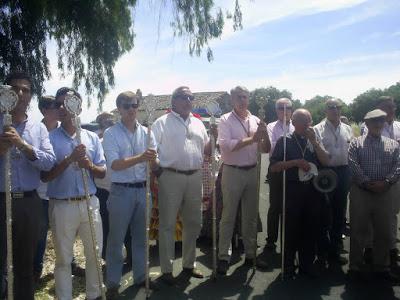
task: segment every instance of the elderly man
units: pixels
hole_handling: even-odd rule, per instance
[[[95,195],[96,189],[93,178],[104,178],[106,170],[103,148],[97,135],[87,130],[81,129],[81,145],[77,142],[76,137],[77,133],[70,113],[66,110],[64,102],[68,92],[80,98],[77,92],[69,88],[60,88],[56,94],[56,102],[59,107],[59,117],[62,125],[50,133],[50,140],[53,146],[57,161],[56,165],[49,171],[42,174],[43,181],[48,182],[49,212],[50,226],[52,230],[56,255],[55,270],[55,286],[57,298],[61,300],[68,300],[72,298],[71,262],[73,255],[73,245],[77,235],[79,235],[84,245],[86,262],[86,296],[88,300],[100,298],[101,290],[99,284],[95,255],[93,248],[93,239],[88,216],[86,193],[81,172],[86,172],[88,181],[89,204],[92,208],[91,212],[93,217],[94,232],[100,256],[102,247],[102,227],[98,199]]]
[[[257,173],[257,154],[258,150],[265,152],[270,151],[270,143],[267,131],[266,124],[248,111],[249,99],[249,92],[246,88],[238,86],[231,90],[232,111],[222,116],[218,128],[218,140],[220,147],[223,164],[222,181],[223,207],[219,233],[219,252],[218,273],[224,275],[227,273],[229,266],[231,241],[236,217],[239,204],[241,204],[242,237],[245,250],[245,263],[251,265],[255,258],[257,243],[256,245],[257,230],[258,206],[257,183],[260,179]],[[264,270],[267,266],[263,260],[257,258],[256,265]]]
[[[313,267],[313,263],[315,256],[315,247],[319,230],[319,220],[321,200],[321,195],[314,189],[310,175],[315,173],[316,166],[325,165],[329,162],[329,155],[318,141],[311,126],[312,122],[311,114],[306,109],[297,109],[293,114],[292,121],[295,128],[294,132],[286,137],[286,159],[284,156],[284,139],[280,138],[277,143],[270,159],[270,164],[271,172],[281,172],[286,170],[286,200],[285,249],[284,274],[286,279],[293,279],[295,268],[294,263],[296,251],[299,253],[299,273],[312,277],[316,277],[316,273]]]
[[[375,108],[380,109],[386,113],[385,123],[382,130],[381,135],[395,140],[400,143],[400,122],[395,120],[397,108],[393,97],[387,96],[381,96],[378,100],[377,107]],[[399,212],[400,206],[400,202],[398,197],[394,197],[393,200],[392,230],[392,245],[390,249],[390,257],[391,267],[392,271],[400,272],[398,264],[398,257],[397,240],[398,222],[397,215]],[[366,246],[365,252],[366,262],[372,262],[372,233],[370,229],[370,238]],[[363,135],[368,135],[368,128],[364,125],[362,131]],[[398,188],[398,185],[395,186]]]
[[[278,237],[279,225],[279,218],[282,208],[282,173],[272,173],[269,168],[267,176],[269,184],[269,192],[270,204],[267,217],[267,240],[266,249],[275,250]],[[271,146],[270,155],[271,156],[278,140],[284,133],[284,119],[286,119],[287,134],[291,134],[294,130],[291,120],[292,112],[292,103],[290,99],[286,98],[281,98],[276,101],[275,106],[276,113],[278,120],[267,125],[268,135],[270,139]],[[284,116],[285,106],[286,108],[286,117]]]
[[[354,183],[350,191],[350,213],[351,225],[350,248],[350,259],[349,274],[356,279],[363,277],[366,271],[362,255],[369,238],[369,228],[372,223],[373,240],[372,244],[373,262],[373,270],[377,278],[392,281],[399,282],[398,278],[389,272],[389,266],[390,260],[389,251],[392,245],[392,234],[393,199],[397,197],[395,186],[400,176],[399,144],[394,140],[386,137],[381,134],[384,127],[387,114],[378,108],[366,114],[364,119],[369,133],[351,141],[349,152],[349,164]]]
[[[11,113],[12,117],[12,126],[4,126],[4,115],[0,113],[0,237],[0,283],[2,287],[0,291],[0,298],[5,291],[6,283],[5,277],[6,271],[6,225],[5,192],[9,187],[4,187],[5,161],[6,151],[11,150],[11,177],[13,232],[12,240],[13,244],[14,299],[29,300],[34,298],[33,262],[41,225],[41,217],[43,213],[42,203],[36,191],[40,183],[40,171],[51,169],[55,161],[54,153],[48,137],[48,132],[44,124],[32,121],[26,113],[32,97],[32,80],[26,73],[12,73],[7,76],[6,81],[18,95],[18,103]]]
[[[147,128],[140,124],[136,118],[141,97],[132,92],[128,91],[119,94],[116,100],[116,105],[122,120],[104,132],[103,144],[108,166],[111,172],[111,189],[108,201],[109,222],[110,226],[109,231],[106,256],[107,266],[107,277],[108,295],[112,296],[117,294],[122,274],[122,267],[123,263],[122,248],[128,228],[130,228],[133,272],[135,285],[144,287],[145,279],[145,261],[146,191],[146,163],[149,161],[154,163],[156,158],[156,147],[153,135],[149,146],[147,143]]]
[[[161,279],[169,285],[173,285],[177,282],[173,275],[173,261],[175,257],[174,232],[177,215],[179,210],[183,223],[182,250],[182,260],[183,270],[186,275],[198,278],[203,278],[203,274],[195,267],[196,249],[196,240],[201,230],[202,166],[204,153],[210,155],[210,144],[206,129],[202,122],[191,113],[194,96],[188,87],[183,86],[178,88],[173,92],[171,100],[172,110],[156,120],[152,127],[157,142],[160,170],[158,170],[159,196],[159,254],[162,274]]]
[[[350,184],[350,172],[348,166],[348,148],[353,137],[352,128],[341,121],[341,102],[336,99],[331,99],[326,101],[325,106],[325,112],[326,118],[314,127],[317,137],[322,143],[329,155],[329,160],[328,167],[337,174],[337,186],[333,192],[329,194],[329,203],[323,203],[324,217],[322,226],[323,230],[319,247],[319,261],[325,266],[327,260],[332,264],[343,264],[347,262],[344,258],[340,257],[340,248],[342,235],[344,230],[347,205],[347,197]]]

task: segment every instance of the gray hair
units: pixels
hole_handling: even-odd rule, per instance
[[[275,105],[275,109],[277,109],[279,104],[282,103],[284,103],[292,105],[292,101],[288,98],[282,97],[284,98],[280,98],[276,100]]]
[[[237,86],[233,88],[233,90],[232,88],[230,92],[231,96],[235,95],[240,92],[244,92],[248,94],[249,95],[250,93],[248,89],[246,87],[242,86]]]

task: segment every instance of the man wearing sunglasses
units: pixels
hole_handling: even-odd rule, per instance
[[[324,201],[322,207],[322,212],[321,233],[318,245],[318,262],[322,268],[329,262],[330,266],[348,263],[346,259],[340,256],[340,250],[342,235],[344,230],[347,206],[347,197],[350,186],[350,171],[348,167],[348,149],[353,136],[352,128],[341,121],[341,107],[342,103],[337,99],[328,99],[325,104],[325,112],[326,118],[314,127],[317,137],[322,143],[324,147],[329,154],[329,159],[328,168],[334,171],[337,175],[337,185],[334,191],[329,194],[329,202]]]
[[[367,270],[363,258],[363,251],[370,236],[370,227],[372,227],[373,237],[372,245],[373,263],[373,271],[376,279],[399,283],[400,279],[389,271],[390,261],[389,252],[392,245],[392,235],[393,199],[398,197],[396,188],[393,187],[398,181],[400,175],[399,142],[382,135],[387,114],[379,108],[367,113],[364,119],[368,130],[368,134],[358,137],[351,142],[349,150],[349,166],[352,174],[353,184],[350,190],[350,216],[351,222],[350,245],[350,256],[349,275],[356,280],[363,279]]]
[[[278,173],[274,173],[269,170],[267,176],[269,184],[269,192],[270,204],[267,216],[267,240],[266,249],[271,250],[275,250],[278,237],[279,223],[279,218],[282,208],[282,172]],[[271,146],[270,155],[271,156],[278,140],[284,133],[284,119],[286,119],[286,126],[287,134],[293,133],[294,127],[291,122],[292,110],[292,103],[290,99],[286,98],[281,98],[275,101],[275,109],[278,120],[270,123],[267,125],[268,135],[270,139]]]
[[[33,93],[32,79],[26,73],[16,72],[7,75],[6,82],[18,96],[17,106],[11,111],[12,121],[12,126],[4,126],[4,115],[0,113],[0,237],[0,299],[5,291],[6,283],[6,233],[5,192],[4,179],[5,169],[5,155],[7,151],[11,150],[11,187],[13,226],[13,261],[14,283],[14,299],[34,300],[33,262],[41,224],[41,217],[43,213],[42,203],[36,191],[40,183],[40,171],[51,169],[55,162],[53,148],[50,143],[47,130],[44,124],[32,121],[27,112]]]
[[[175,258],[175,249],[174,234],[177,215],[179,210],[183,222],[182,251],[182,262],[184,274],[189,277],[203,278],[203,274],[195,267],[196,253],[196,240],[200,232],[201,226],[202,182],[202,167],[204,154],[210,154],[210,144],[206,129],[202,122],[191,113],[194,96],[188,87],[182,86],[174,90],[171,99],[172,111],[158,118],[152,126],[158,147],[159,163],[163,173],[158,175],[159,191],[159,252],[162,275],[161,279],[169,285],[173,285],[177,282],[173,274],[173,262]]]
[[[99,250],[99,257],[102,247],[102,225],[99,210],[99,199],[95,196],[96,190],[93,178],[104,178],[106,170],[104,152],[98,136],[94,133],[84,129],[81,130],[81,144],[78,145],[76,128],[74,123],[72,114],[65,108],[65,100],[68,94],[72,93],[75,97],[81,98],[80,94],[71,88],[63,87],[57,91],[55,98],[57,104],[59,117],[61,125],[49,133],[50,139],[53,146],[57,161],[54,167],[48,172],[42,172],[42,180],[48,183],[47,195],[49,199],[49,220],[52,231],[56,257],[54,273],[55,277],[55,290],[58,299],[72,299],[71,263],[73,258],[73,244],[78,234],[84,246],[86,263],[85,267],[86,287],[86,299],[96,299],[100,296],[101,292],[98,280],[95,255],[93,251],[93,241],[88,216],[86,192],[82,178],[82,171],[87,173],[88,192],[90,196],[89,203],[93,218],[94,232]]]
[[[147,129],[137,121],[137,113],[142,95],[129,91],[119,94],[116,100],[116,105],[122,120],[105,131],[103,142],[108,167],[111,173],[111,188],[108,200],[109,226],[106,254],[107,269],[106,282],[108,290],[107,295],[110,299],[117,295],[122,275],[122,268],[123,264],[122,249],[128,228],[130,229],[131,239],[132,263],[134,282],[136,286],[145,286],[145,230],[146,222],[145,218],[146,210],[146,162],[154,163],[157,156],[154,135],[150,139],[150,145],[147,145]],[[151,283],[150,288],[156,288]]]

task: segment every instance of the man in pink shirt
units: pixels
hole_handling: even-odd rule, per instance
[[[222,177],[223,209],[219,233],[219,252],[218,273],[224,275],[226,274],[229,267],[230,253],[230,244],[232,236],[239,203],[241,203],[242,215],[242,235],[245,252],[245,263],[251,265],[256,253],[256,243],[258,208],[257,181],[259,180],[256,167],[257,163],[257,153],[259,148],[262,152],[267,152],[271,149],[266,124],[248,111],[249,99],[249,92],[246,88],[238,86],[231,90],[232,111],[222,116],[218,128],[218,139],[221,151],[222,159],[224,163]],[[267,266],[265,262],[258,258],[256,262],[257,267],[265,269]]]

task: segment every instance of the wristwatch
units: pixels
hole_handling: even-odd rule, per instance
[[[384,179],[384,182],[388,184],[389,186],[392,185],[392,184],[389,179],[385,178],[387,179]]]

